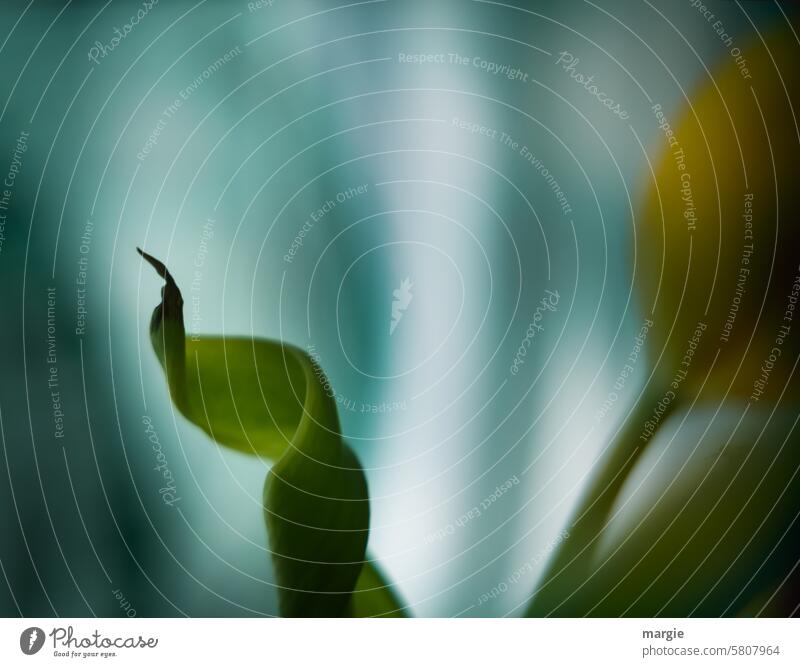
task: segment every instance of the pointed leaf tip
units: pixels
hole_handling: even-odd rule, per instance
[[[164,263],[154,257],[137,246],[136,250],[144,260],[148,262],[156,271],[159,275],[169,283],[175,284],[175,282]]]

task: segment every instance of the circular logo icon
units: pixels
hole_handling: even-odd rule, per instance
[[[23,653],[27,655],[32,655],[38,652],[43,647],[45,640],[45,634],[42,629],[34,626],[23,631],[20,636],[20,647]]]

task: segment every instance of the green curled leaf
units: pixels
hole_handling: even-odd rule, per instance
[[[334,442],[339,436],[331,435],[330,450],[324,461],[312,459],[303,451],[289,451],[268,473],[264,491],[265,514],[278,581],[281,585],[280,608],[283,616],[342,616],[348,614],[348,606],[364,561],[369,527],[369,510],[366,480],[355,456],[347,445]]]
[[[139,250],[165,281],[161,303],[154,309],[150,329],[152,344],[165,373],[172,400],[180,412],[217,442],[239,451],[277,461],[268,474],[264,490],[264,511],[280,594],[281,613],[286,616],[343,616],[351,612],[351,598],[364,563],[369,530],[369,503],[366,479],[356,456],[341,438],[336,402],[324,388],[327,382],[321,370],[300,349],[274,341],[186,336],[181,291],[162,262]],[[361,594],[357,600],[378,601],[375,592]]]
[[[239,451],[273,460],[279,459],[293,439],[303,413],[303,398],[306,392],[304,364],[311,364],[304,352],[291,346],[269,340],[202,336],[186,336],[183,317],[183,299],[176,283],[163,263],[140,250],[141,256],[153,266],[166,283],[162,291],[162,302],[154,309],[150,326],[151,343],[164,370],[173,403],[186,418],[204,431],[216,442]]]

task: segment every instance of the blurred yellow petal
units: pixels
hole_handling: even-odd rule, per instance
[[[800,335],[795,333],[781,339],[781,324],[800,328],[798,317],[785,321],[800,270],[799,239],[800,190],[796,181],[800,142],[796,113],[800,113],[800,70],[795,65],[800,47],[789,27],[767,37],[767,48],[758,40],[745,53],[751,78],[745,78],[732,58],[725,55],[710,80],[705,78],[678,117],[658,119],[673,129],[672,146],[663,132],[663,149],[655,167],[655,180],[650,178],[637,231],[637,271],[641,308],[654,319],[649,342],[653,360],[664,354],[658,367],[661,381],[666,387],[681,369],[689,372],[680,387],[684,396],[697,391],[720,353],[706,388],[717,396],[729,390],[738,397],[750,398],[773,348],[779,348],[765,384],[753,400],[770,400],[780,393],[800,348]],[[700,322],[705,328],[694,351],[689,344]]]

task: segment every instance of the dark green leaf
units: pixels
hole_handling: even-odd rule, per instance
[[[179,411],[219,443],[247,453],[278,460],[267,475],[264,491],[265,516],[280,592],[281,613],[287,616],[337,616],[349,613],[351,597],[363,566],[369,530],[369,502],[365,475],[355,455],[341,438],[336,404],[326,386],[325,375],[302,350],[274,341],[186,336],[182,312],[183,302],[179,288],[162,262],[138,250],[165,280],[161,303],[154,309],[150,330],[153,346],[167,377],[170,394]]]

